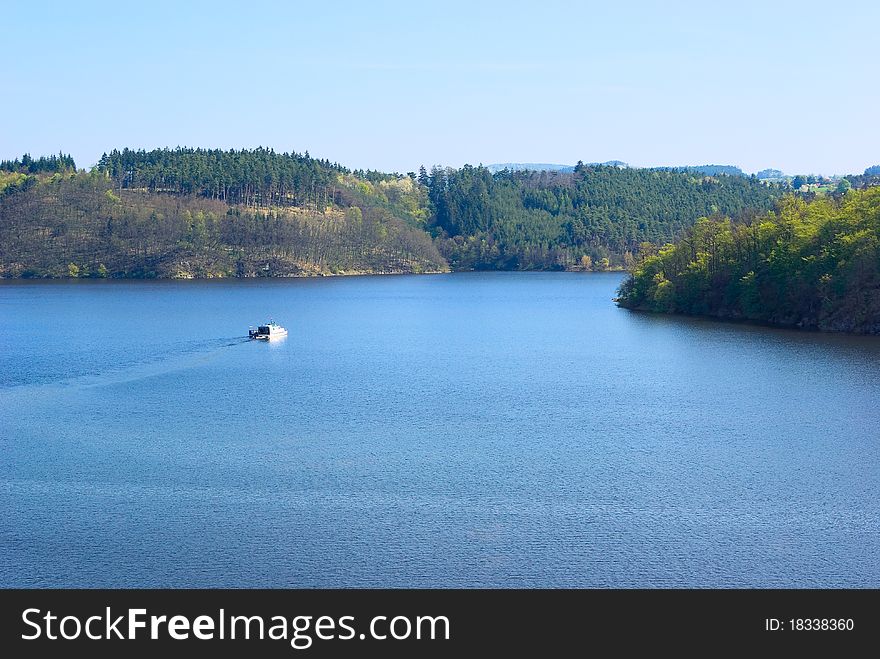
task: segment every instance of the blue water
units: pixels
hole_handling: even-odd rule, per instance
[[[610,302],[621,275],[561,273],[477,273],[450,275],[199,282],[0,282],[0,586],[545,587],[880,586],[880,340],[779,330],[628,312]],[[268,344],[244,340],[248,327],[271,317],[290,328],[288,339]]]

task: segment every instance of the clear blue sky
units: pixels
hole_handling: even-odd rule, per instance
[[[65,151],[73,154],[80,166],[91,166],[104,151],[123,146],[272,147],[279,151],[305,151],[355,167],[407,171],[434,164],[603,161],[616,158],[640,166],[720,163],[741,165],[747,172],[773,166],[789,173],[850,173],[880,162],[880,86],[876,67],[880,6],[877,0],[844,2],[561,2],[555,1],[379,2],[115,2],[9,2],[0,14],[0,40],[4,54],[0,116],[0,158]]]

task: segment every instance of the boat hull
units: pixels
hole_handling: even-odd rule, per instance
[[[287,330],[282,332],[280,332],[269,334],[263,334],[255,333],[249,335],[252,340],[266,340],[266,341],[274,339],[286,337],[288,334]]]

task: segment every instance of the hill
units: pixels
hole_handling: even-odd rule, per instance
[[[771,208],[782,191],[777,187],[765,185],[755,179],[737,176],[706,176],[692,171],[654,170],[578,164],[573,172],[504,170],[493,174],[487,168],[466,166],[460,169],[433,168],[429,176],[424,170],[419,178],[428,190],[430,217],[428,227],[451,266],[457,269],[603,269],[628,267],[643,242],[661,243],[673,240],[700,216],[718,212],[735,215]]]
[[[863,190],[851,190],[837,197],[828,195],[808,201],[792,196],[783,198],[776,210],[738,223],[718,216],[699,220],[675,245],[667,245],[654,254],[648,254],[620,289],[619,305],[629,308],[663,312],[714,316],[833,331],[880,334],[880,186]]]
[[[619,160],[612,160],[604,162],[596,162],[585,164],[579,161],[578,165],[569,165],[542,163],[508,163],[492,164],[485,166],[489,171],[494,174],[505,170],[518,172],[523,171],[541,171],[571,173],[579,166],[603,166],[628,167],[628,164]]]
[[[574,165],[568,165],[544,163],[498,163],[485,166],[490,172],[495,173],[505,170],[514,171],[547,171],[570,172],[574,170]]]
[[[780,170],[776,169],[769,168],[760,171],[755,174],[758,179],[782,179],[786,177],[785,173]]]
[[[299,153],[277,153],[270,149],[236,150],[184,149],[116,150],[104,155],[92,172],[77,171],[70,156],[25,157],[0,164],[0,277],[118,276],[122,277],[296,276],[313,274],[440,271],[448,269],[621,269],[632,264],[643,244],[672,241],[702,215],[718,212],[739,215],[771,208],[781,189],[739,176],[709,176],[693,171],[631,169],[614,165],[575,165],[572,171],[491,171],[485,167],[439,168],[408,175],[357,170]]]
[[[708,176],[717,176],[721,175],[734,176],[745,176],[745,174],[739,167],[732,165],[716,165],[711,165],[688,166],[668,167],[659,167],[654,169],[663,170],[670,170],[688,173],[693,173],[702,174]]]
[[[147,152],[124,151],[107,154],[93,171],[26,174],[16,170],[0,174],[0,277],[164,277],[291,276],[346,273],[445,271],[446,263],[419,224],[424,222],[423,193],[410,177],[389,175],[360,178],[337,165],[294,154],[276,154],[266,149],[228,152],[182,149]]]

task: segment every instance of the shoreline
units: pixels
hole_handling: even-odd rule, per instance
[[[621,274],[627,272],[623,269],[593,270],[569,269],[531,269],[527,270],[509,269],[464,269],[460,270],[446,269],[444,270],[427,270],[416,272],[409,270],[365,271],[315,272],[307,273],[267,275],[228,275],[220,274],[208,276],[136,276],[108,276],[104,277],[90,276],[81,277],[59,276],[0,276],[0,282],[25,281],[54,281],[58,282],[73,281],[199,281],[224,280],[262,280],[285,279],[308,279],[329,277],[376,276],[416,275],[429,275],[480,272],[543,273],[602,274]]]
[[[642,306],[628,306],[621,304],[615,297],[613,301],[618,308],[640,314],[670,318],[678,318],[711,321],[725,324],[749,326],[794,331],[800,333],[834,335],[856,337],[880,337],[880,331],[875,332],[867,331],[853,331],[823,327],[816,325],[801,325],[793,323],[781,323],[758,319],[753,319],[729,316],[706,314],[694,314],[673,312],[655,311]]]

